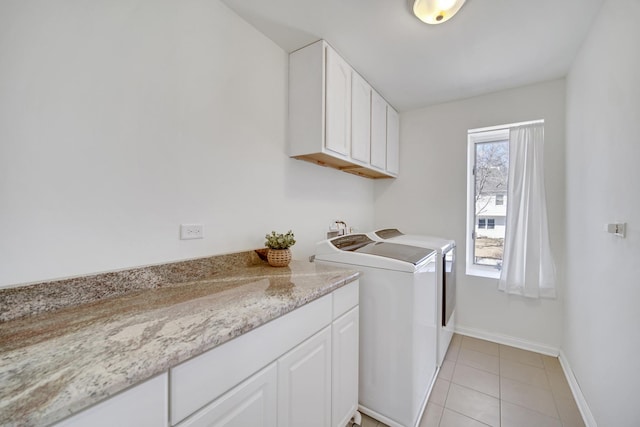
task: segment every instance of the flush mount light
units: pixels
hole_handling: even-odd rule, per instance
[[[428,24],[439,24],[448,20],[456,14],[467,0],[408,0],[414,4],[412,9],[416,17]]]

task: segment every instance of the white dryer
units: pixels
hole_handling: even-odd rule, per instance
[[[319,242],[316,249],[315,262],[346,266],[361,271],[360,283],[359,410],[393,427],[414,427],[418,426],[426,405],[428,394],[435,380],[437,352],[436,291],[436,251],[420,247],[401,244],[374,241],[363,234],[353,234]]]
[[[437,299],[438,335],[438,348],[437,367],[441,366],[454,333],[455,321],[456,291],[456,265],[455,258],[456,246],[455,241],[438,237],[421,235],[411,235],[405,234],[396,229],[389,228],[367,233],[368,237],[375,241],[397,243],[421,247],[435,250],[437,254],[436,268],[437,272]]]

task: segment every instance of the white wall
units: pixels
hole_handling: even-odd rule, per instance
[[[640,372],[637,367],[640,350],[640,140],[640,2],[636,0],[616,0],[605,3],[568,76],[567,88],[567,277],[564,351],[598,426],[640,426],[640,409],[637,390],[640,383]],[[620,239],[603,231],[604,223],[627,221],[627,239]]]
[[[299,242],[293,247],[294,257],[303,259],[314,252],[314,243],[324,237],[331,220],[342,219],[359,228],[372,228],[373,181],[287,158],[286,154],[287,54],[217,0],[97,0],[86,2],[67,0],[8,0],[0,2],[0,286],[262,247],[267,231],[293,229]],[[178,240],[179,223],[204,223],[204,240]]]
[[[376,227],[395,226],[406,232],[436,235],[455,239],[458,246],[458,263],[457,320],[460,328],[496,339],[501,336],[514,338],[539,345],[541,350],[560,348],[562,336],[562,288],[557,300],[533,300],[515,296],[509,296],[497,290],[497,280],[465,276],[467,129],[483,127],[545,118],[545,173],[552,247],[558,267],[558,281],[561,288],[563,283],[564,217],[565,80],[548,82],[403,113],[401,117],[401,176],[395,181],[376,183],[375,220]]]

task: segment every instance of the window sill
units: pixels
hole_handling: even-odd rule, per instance
[[[466,275],[495,279],[499,279],[501,271],[495,268],[470,267],[466,267]]]

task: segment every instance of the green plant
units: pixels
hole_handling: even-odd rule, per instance
[[[293,232],[290,230],[285,234],[278,234],[273,230],[270,234],[265,235],[265,246],[271,249],[287,249],[292,246],[296,243]]]

